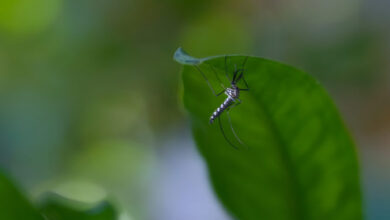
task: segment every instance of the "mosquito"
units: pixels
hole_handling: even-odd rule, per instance
[[[216,119],[217,119],[222,134],[227,142],[234,148],[238,150],[238,147],[231,142],[227,137],[223,129],[220,117],[223,112],[226,112],[231,129],[233,134],[237,140],[241,145],[246,146],[241,140],[238,136],[233,127],[229,113],[230,110],[243,102],[239,99],[241,91],[248,91],[249,89],[248,85],[244,77],[244,68],[248,57],[245,57],[240,69],[237,69],[237,66],[235,64],[235,69],[232,76],[231,80],[228,73],[227,60],[227,56],[225,56],[225,74],[230,83],[230,87],[225,87],[214,68],[210,65],[211,68],[216,76],[217,79],[221,85],[223,89],[221,92],[217,93],[215,91],[212,87],[209,81],[205,75],[198,66],[195,66],[202,75],[204,79],[205,79],[213,94],[217,97],[224,93],[227,96],[223,103],[213,112],[208,123],[213,124]],[[244,83],[246,88],[239,88],[237,84],[242,80]]]

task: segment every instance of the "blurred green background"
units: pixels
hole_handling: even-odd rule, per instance
[[[120,211],[122,220],[135,219],[209,219],[220,220],[229,219],[213,194],[207,179],[207,173],[191,139],[187,118],[181,106],[179,90],[179,65],[172,60],[173,53],[180,45],[194,56],[204,57],[210,55],[239,53],[259,56],[284,62],[302,69],[316,77],[328,90],[336,102],[359,147],[366,215],[370,219],[390,219],[390,159],[390,114],[390,1],[382,0],[277,0],[208,1],[204,0],[115,0],[111,1],[93,0],[1,0],[0,5],[0,168],[8,175],[33,199],[48,191],[54,191],[71,198],[88,202],[108,198],[114,202]]]

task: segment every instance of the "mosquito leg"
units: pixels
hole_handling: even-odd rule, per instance
[[[211,85],[211,84],[203,72],[198,66],[194,66],[201,74],[204,79],[208,85],[212,92],[214,96],[218,96],[222,94],[225,90],[225,89],[222,91],[218,93],[216,93],[212,86]]]
[[[241,103],[241,99],[240,101],[238,98],[239,102],[233,105],[229,108],[226,111],[229,123],[233,134],[239,143],[247,148],[247,147],[241,139],[240,139],[235,131],[235,129],[234,129],[232,124],[231,119],[229,112],[230,109],[240,104]]]
[[[223,90],[217,94],[215,94],[215,96],[219,96],[225,92],[225,89]]]
[[[225,74],[229,82],[232,80],[229,78],[228,71],[227,60],[227,56],[225,56],[225,61],[224,59],[225,65]]]
[[[246,56],[242,64],[242,69],[244,70],[245,65],[248,59],[248,55],[247,58]]]
[[[247,91],[249,90],[249,87],[243,75],[242,78],[242,79],[246,87],[246,88],[240,90]],[[242,64],[242,71],[246,70],[244,68],[246,63],[248,59],[248,55],[244,60]]]
[[[241,89],[239,90],[248,91],[249,89],[249,87],[243,75],[242,79],[246,87],[247,88]]]
[[[220,117],[217,118],[220,128],[221,132],[223,136],[227,143],[233,147],[234,149],[238,150],[238,148],[232,143],[231,142],[227,137],[223,129],[222,123],[221,122]]]
[[[240,91],[248,91],[249,89],[248,85],[244,78],[242,78],[246,87],[247,88],[239,88]]]
[[[213,71],[222,88],[225,90],[226,89],[223,83],[219,77],[216,71],[213,66],[209,64],[209,65]]]

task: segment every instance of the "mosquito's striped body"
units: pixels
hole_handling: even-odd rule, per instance
[[[236,149],[238,149],[236,145],[231,142],[227,137],[225,133],[221,122],[220,117],[222,113],[226,112],[230,125],[232,132],[236,139],[241,145],[246,146],[240,139],[233,128],[231,120],[229,114],[229,110],[241,103],[240,97],[240,91],[248,91],[249,89],[248,85],[244,78],[244,67],[248,57],[245,58],[241,66],[241,69],[237,69],[236,64],[235,67],[232,78],[229,77],[227,63],[227,56],[225,56],[225,74],[227,78],[230,82],[230,87],[226,88],[223,84],[219,77],[217,73],[211,65],[211,67],[216,77],[220,83],[223,90],[217,94],[212,87],[206,76],[201,69],[197,66],[194,67],[201,73],[203,77],[206,81],[212,92],[216,97],[224,93],[228,96],[224,101],[213,113],[209,121],[211,125],[216,120],[218,121],[222,135],[229,144]],[[246,88],[239,88],[236,84],[240,82],[241,79],[243,81]]]
[[[225,92],[225,93],[228,97],[225,100],[220,106],[220,107],[215,110],[210,118],[210,124],[212,124],[217,117],[218,117],[228,108],[235,102],[235,100],[239,98],[239,89],[237,86],[233,85],[232,84],[232,88],[227,88]]]

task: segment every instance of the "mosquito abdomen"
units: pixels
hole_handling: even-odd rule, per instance
[[[220,116],[223,112],[225,110],[230,106],[233,101],[234,100],[230,97],[229,97],[227,98],[226,98],[224,102],[220,105],[220,107],[215,110],[210,118],[210,124],[212,124],[216,118]]]

